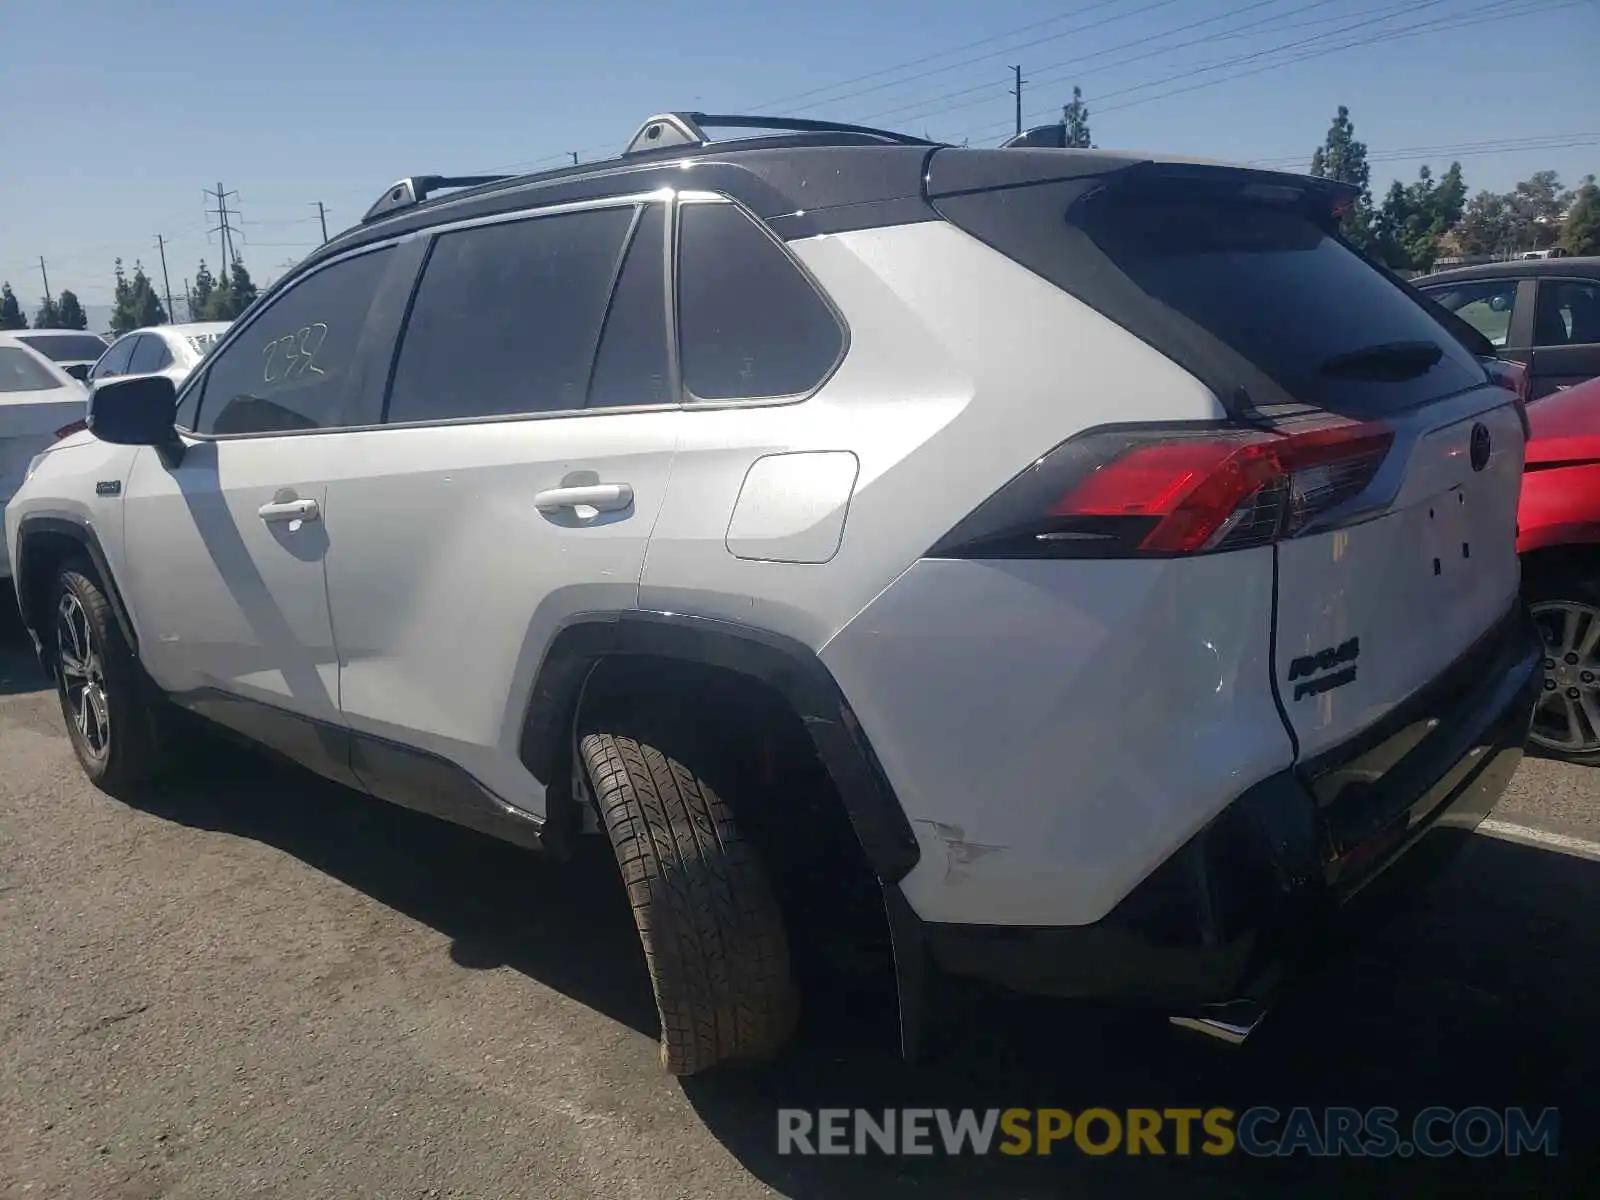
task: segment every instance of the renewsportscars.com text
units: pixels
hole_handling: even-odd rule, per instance
[[[777,1115],[778,1152],[787,1155],[1049,1155],[1055,1153],[1144,1156],[1373,1157],[1558,1155],[1559,1110],[1543,1110],[1429,1107],[1406,1119],[1395,1108],[1277,1108],[1258,1106],[1240,1110],[1225,1108],[946,1109],[912,1108],[893,1110],[779,1108]]]

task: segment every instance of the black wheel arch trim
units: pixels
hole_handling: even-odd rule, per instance
[[[592,669],[604,660],[637,656],[663,658],[723,669],[765,684],[778,693],[801,720],[835,788],[870,865],[884,883],[898,883],[917,863],[920,853],[912,828],[865,734],[831,674],[811,649],[786,636],[716,618],[640,610],[579,613],[565,621],[554,636],[535,676],[518,750],[525,766],[546,787],[559,784],[570,767],[571,732],[583,686]]]
[[[28,574],[30,540],[43,534],[69,538],[83,549],[99,576],[121,633],[134,655],[138,655],[138,641],[134,626],[101,543],[92,525],[60,517],[25,517],[19,525],[17,555],[17,576],[14,581],[19,608],[42,664],[53,680],[55,676],[54,664],[46,652],[45,628],[41,625],[47,615],[37,611],[37,581]]]

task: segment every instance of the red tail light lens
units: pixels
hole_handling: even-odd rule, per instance
[[[56,430],[53,438],[58,441],[86,429],[87,425],[85,420],[81,419],[70,423]]]
[[[1139,430],[1096,433],[1069,441],[1040,460],[960,524],[930,552],[933,556],[1017,558],[1171,556],[1259,546],[1297,534],[1316,517],[1364,491],[1393,443],[1393,431],[1373,423],[1341,422],[1291,434],[1230,430]]]

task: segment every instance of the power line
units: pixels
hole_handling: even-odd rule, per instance
[[[1225,78],[1210,80],[1109,106],[1096,105],[1096,116],[1221,84],[1358,47],[1392,42],[1449,29],[1455,29],[1511,17],[1574,7],[1586,0],[1565,0],[1552,4],[1537,0],[1533,4],[1522,7],[1500,8],[1493,6],[1437,17],[1415,25],[1386,30],[1330,46],[1318,46],[1314,44],[1388,18],[1361,22],[1309,38],[1265,49],[1149,81],[1102,96],[1122,95],[1229,68],[1296,48],[1304,51],[1245,71],[1231,71]],[[994,124],[967,130],[970,136],[998,135]],[[1423,4],[1412,6],[1411,12],[1438,4],[1443,0],[1424,0]]]

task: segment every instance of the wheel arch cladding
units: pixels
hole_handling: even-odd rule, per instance
[[[788,705],[804,727],[832,783],[870,866],[884,884],[899,882],[916,863],[920,852],[913,831],[865,736],[833,678],[809,647],[780,635],[714,618],[639,611],[581,614],[567,621],[552,640],[533,683],[519,747],[521,761],[542,785],[558,784],[571,769],[572,732],[585,682],[595,665],[610,659],[648,656],[722,669],[766,685]]]
[[[104,587],[115,620],[130,649],[137,656],[138,642],[135,630],[99,539],[92,527],[62,518],[35,517],[22,520],[18,532],[18,574],[15,581],[18,603],[23,619],[47,672],[54,680],[54,664],[45,652],[50,600],[49,589],[61,564],[75,555],[82,555],[89,560]]]

